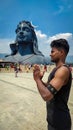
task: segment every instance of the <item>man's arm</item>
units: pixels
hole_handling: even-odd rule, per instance
[[[49,87],[53,86],[54,90],[59,91],[63,85],[65,85],[67,83],[69,76],[69,71],[67,67],[62,66],[62,67],[59,68],[56,72],[54,77],[49,83],[46,88],[42,81],[39,77],[41,76],[39,76],[40,74],[40,69],[39,71],[35,69],[34,74],[33,72],[34,78],[35,82],[36,80],[37,87],[39,91],[40,94],[45,101],[50,100],[53,98],[54,94],[48,89],[48,85],[52,85]]]

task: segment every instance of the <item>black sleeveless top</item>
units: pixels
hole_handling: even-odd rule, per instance
[[[69,111],[67,103],[69,98],[69,96],[71,85],[72,79],[72,75],[68,66],[67,65],[63,65],[66,66],[69,70],[70,74],[69,79],[66,85],[62,86],[62,87],[57,93],[52,100],[48,101],[47,100],[46,106],[47,104],[47,119],[48,123],[52,125],[52,126],[58,130],[65,130],[71,127],[71,120]],[[48,80],[48,82],[54,78],[55,72],[56,72],[58,68],[57,68],[53,69],[53,70],[50,74]]]

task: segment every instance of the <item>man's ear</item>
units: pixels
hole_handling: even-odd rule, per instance
[[[66,55],[64,50],[62,49],[61,48],[61,53],[62,55]]]

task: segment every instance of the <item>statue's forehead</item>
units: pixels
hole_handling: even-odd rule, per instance
[[[18,27],[23,27],[21,28],[25,27],[30,28],[28,24],[24,23],[21,23],[21,25],[20,23]]]

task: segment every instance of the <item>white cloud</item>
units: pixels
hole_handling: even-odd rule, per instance
[[[9,44],[13,42],[13,40],[11,39],[0,39],[0,53],[10,53],[11,51],[9,45]]]
[[[48,41],[48,37],[45,33],[44,35],[39,29],[37,32],[36,30],[36,33],[38,41],[38,45],[39,49],[43,54],[48,56],[50,51],[50,47]]]
[[[53,13],[55,14],[53,15],[61,14],[64,10],[64,6],[60,6],[58,7],[59,9]]]
[[[42,33],[41,30],[36,31],[35,29],[36,34],[38,37],[39,39],[39,37],[42,38],[46,39],[47,35]]]
[[[62,1],[61,5],[57,5],[57,7],[56,12],[55,10],[53,14],[56,15],[60,14],[67,11],[67,12],[71,10],[73,7],[72,3],[70,1],[66,0],[62,0],[61,3]]]
[[[56,39],[63,38],[67,40],[69,44],[70,48],[69,55],[73,55],[73,34],[71,33],[60,33],[62,34],[57,34],[51,37],[49,37],[48,42],[48,43],[52,43],[50,42]]]
[[[38,47],[41,52],[46,56],[49,56],[50,52],[50,48],[51,50],[50,45],[51,41],[56,40],[54,39],[64,38],[68,40],[70,46],[70,50],[69,55],[73,55],[73,34],[71,33],[63,33],[57,34],[53,36],[50,36],[52,37],[45,35],[47,34],[43,34],[39,29],[37,32],[36,30],[36,33],[38,41]],[[14,42],[13,39],[0,39],[0,53],[9,53],[10,55],[11,51],[9,45],[9,44]]]
[[[70,46],[70,50],[69,55],[73,55],[73,45],[72,47],[73,41],[73,34],[71,33],[63,33],[57,34],[51,37],[46,35],[47,34],[42,34],[42,32],[41,31],[37,31],[36,34],[37,34],[38,42],[39,49],[44,55],[48,56],[50,53],[50,43],[54,40],[61,38],[66,38],[64,39],[68,40],[68,42]]]
[[[52,42],[50,41],[61,38],[64,38],[68,40],[72,38],[73,36],[73,34],[71,33],[59,33],[61,34],[57,34],[51,37],[49,37],[48,42]]]
[[[73,7],[71,4],[69,6],[68,4],[68,9],[72,9]]]

